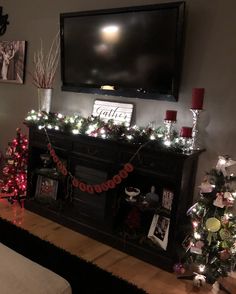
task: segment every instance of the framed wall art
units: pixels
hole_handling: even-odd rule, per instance
[[[11,83],[22,84],[24,83],[25,65],[26,45],[26,41],[0,41],[0,82],[6,82]]]

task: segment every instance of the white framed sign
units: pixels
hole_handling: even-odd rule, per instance
[[[130,103],[123,103],[110,101],[100,100],[95,100],[93,107],[93,111],[92,115],[97,117],[98,116],[105,121],[111,120],[112,119],[113,120],[115,124],[120,124],[124,123],[126,126],[130,126],[131,121],[133,112],[134,105]]]

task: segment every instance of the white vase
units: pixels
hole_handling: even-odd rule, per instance
[[[52,89],[38,88],[38,103],[39,111],[44,111],[48,113],[50,112],[51,105],[52,93]]]

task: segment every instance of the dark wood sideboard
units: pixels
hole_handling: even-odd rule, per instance
[[[66,177],[56,172],[52,162],[49,169],[42,166],[42,154],[48,154],[48,140],[44,130],[40,130],[35,126],[29,126],[29,153],[28,176],[28,188],[25,208],[51,219],[59,223],[146,261],[166,270],[171,271],[177,259],[177,249],[181,247],[183,225],[186,223],[186,211],[191,206],[192,202],[198,159],[200,151],[186,154],[157,149],[153,143],[142,148],[133,159],[134,171],[115,188],[101,193],[90,194],[73,187],[70,180],[71,176]],[[140,146],[125,143],[56,131],[48,130],[50,141],[57,154],[64,163],[71,174],[89,184],[95,185],[103,182],[117,174],[136,152]],[[168,241],[166,250],[147,237],[153,218],[156,214],[169,220],[169,226]],[[40,197],[39,186],[39,178],[48,178],[57,184],[56,197]],[[135,202],[127,201],[125,187],[137,187],[142,191]],[[166,209],[163,205],[163,191],[172,191],[173,197],[171,208]],[[159,197],[159,202],[144,202],[146,196],[152,186],[155,187],[155,192]]]

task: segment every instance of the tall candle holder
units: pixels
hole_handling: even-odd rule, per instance
[[[200,143],[199,126],[199,121],[200,115],[202,111],[202,109],[192,109],[191,107],[190,111],[191,111],[193,115],[193,119],[192,136],[192,144],[191,149],[194,150],[199,150],[200,148]]]

